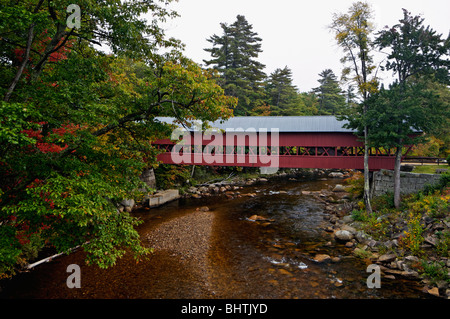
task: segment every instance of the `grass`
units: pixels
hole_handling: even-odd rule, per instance
[[[443,164],[439,165],[430,165],[424,164],[426,165],[415,165],[415,167],[412,172],[415,173],[434,174],[435,174],[437,168],[438,169],[448,169],[446,170],[450,171],[450,166],[448,165]]]

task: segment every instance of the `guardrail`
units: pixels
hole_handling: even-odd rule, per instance
[[[402,160],[403,163],[421,163],[422,166],[425,163],[433,163],[438,165],[443,164],[447,164],[447,163],[446,159],[442,158],[434,157],[417,157],[407,156],[409,157],[404,157]]]

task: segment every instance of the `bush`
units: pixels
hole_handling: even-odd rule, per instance
[[[429,279],[430,279],[433,284],[435,284],[440,281],[444,280],[450,283],[450,278],[448,274],[447,267],[446,267],[444,262],[433,262],[429,263],[425,261],[422,263],[423,271],[423,275]]]
[[[387,209],[391,209],[395,208],[394,203],[394,196],[393,192],[388,192],[384,194],[373,198],[372,201],[372,206],[373,210],[379,210],[379,211]]]
[[[450,252],[449,254],[450,248],[450,231],[445,231],[441,232],[437,232],[438,240],[436,244],[436,251],[440,256],[445,257],[450,257]]]
[[[442,174],[439,180],[439,182],[433,185],[426,185],[423,190],[422,193],[426,195],[427,195],[437,192],[435,191],[441,192],[446,188],[450,186],[450,172],[444,172],[446,173]]]
[[[364,178],[362,173],[360,172],[355,172],[352,176],[344,180],[345,183],[349,186],[348,191],[352,194],[353,198],[362,198],[362,197],[364,193]]]
[[[366,212],[365,211],[361,209],[362,210],[354,210],[351,212],[352,218],[353,220],[358,221],[364,222],[367,221],[368,217]]]

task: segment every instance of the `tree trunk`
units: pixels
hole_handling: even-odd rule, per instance
[[[24,57],[22,62],[16,73],[16,74],[9,87],[4,97],[4,102],[9,102],[10,98],[14,91],[22,75],[29,60],[31,48],[34,36],[34,31],[35,23],[33,23],[30,27],[28,32],[26,48]]]
[[[369,161],[369,156],[368,135],[368,129],[366,125],[364,128],[364,201],[367,215],[372,213],[372,209],[370,201],[370,182]]]
[[[402,147],[397,147],[396,150],[395,158],[394,175],[394,205],[397,210],[400,206],[401,201],[400,192],[401,188],[400,181],[400,173],[402,154]]]

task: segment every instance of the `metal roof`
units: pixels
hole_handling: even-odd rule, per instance
[[[251,128],[256,130],[265,129],[269,132],[274,129],[278,129],[281,132],[355,132],[351,129],[343,128],[343,125],[348,121],[340,121],[334,116],[249,116],[247,117],[233,117],[227,120],[211,122],[208,123],[212,128],[216,128],[220,130],[233,129],[241,129],[246,130]],[[156,117],[158,121],[170,124],[174,124],[175,118],[169,117]],[[197,125],[202,123],[199,121],[192,121]],[[195,130],[195,128],[191,128],[188,130]]]

